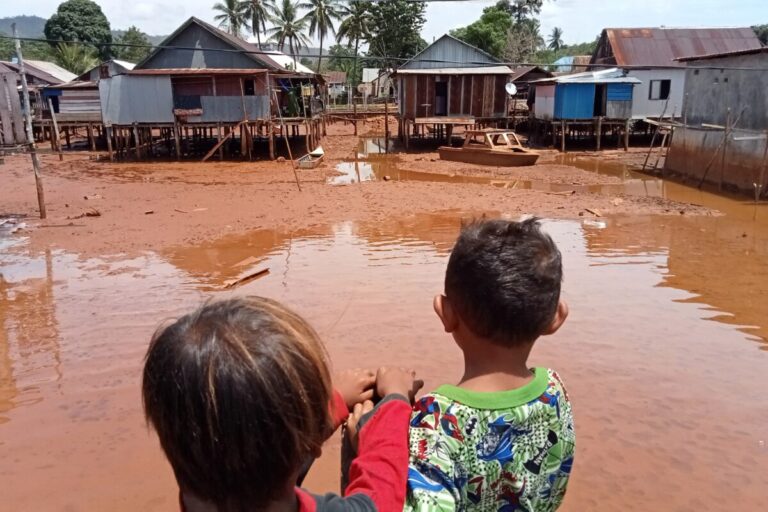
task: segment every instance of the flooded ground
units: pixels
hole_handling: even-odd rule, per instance
[[[209,297],[254,293],[282,300],[305,315],[323,335],[336,368],[386,364],[411,364],[424,376],[428,389],[460,378],[461,354],[441,330],[431,310],[431,295],[439,293],[446,260],[464,214],[457,209],[437,213],[399,216],[373,222],[334,222],[294,231],[264,230],[134,254],[88,257],[58,249],[33,250],[20,233],[0,238],[0,454],[0,481],[3,489],[2,510],[176,510],[177,498],[172,474],[141,415],[139,388],[142,359],[151,333],[165,319],[175,317]],[[658,216],[642,215],[547,221],[547,228],[564,253],[565,275],[564,293],[571,306],[571,318],[558,335],[538,342],[531,364],[555,367],[563,374],[575,407],[578,440],[575,470],[563,510],[762,510],[768,498],[768,380],[768,207],[718,196],[635,174],[619,164],[580,159],[570,162],[596,173],[610,173],[635,188],[650,185],[661,197],[707,205],[726,213],[721,217]],[[306,481],[314,492],[337,489],[338,443],[334,438]],[[393,168],[377,171],[377,157],[367,156],[351,163],[353,175],[395,178]],[[266,267],[270,274],[230,292],[221,291],[226,281]]]

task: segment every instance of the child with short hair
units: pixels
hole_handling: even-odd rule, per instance
[[[325,350],[316,332],[299,316],[275,301],[256,296],[211,302],[156,333],[148,350],[143,376],[143,399],[147,419],[157,432],[162,447],[172,467],[180,489],[180,508],[186,512],[305,511],[388,511],[401,509],[405,498],[408,457],[408,419],[411,411],[410,400],[421,385],[408,370],[381,369],[376,376],[362,373],[347,379],[343,390],[333,391]],[[334,495],[315,496],[295,486],[307,462],[320,455],[322,444],[348,415],[349,406],[373,396],[374,391],[383,398],[374,409],[371,402],[355,405],[354,423],[359,453],[352,465],[345,499]]]
[[[417,402],[411,418],[410,437],[410,461],[406,510],[433,511],[518,511],[551,511],[557,509],[564,496],[573,461],[575,438],[571,408],[565,388],[557,373],[545,368],[528,369],[527,359],[539,336],[556,333],[568,315],[567,305],[560,297],[562,274],[561,254],[550,237],[541,231],[538,219],[530,218],[522,221],[488,220],[475,221],[463,228],[449,259],[445,279],[445,294],[435,297],[434,308],[446,331],[451,334],[464,355],[464,374],[457,385],[443,385]]]

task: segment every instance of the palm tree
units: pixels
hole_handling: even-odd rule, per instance
[[[220,27],[226,27],[229,33],[236,37],[240,36],[242,28],[248,28],[247,11],[249,7],[248,2],[237,0],[225,0],[222,2],[218,2],[213,6],[213,10],[221,13],[214,16],[214,20],[218,22]]]
[[[549,43],[548,47],[555,51],[559,51],[564,45],[562,38],[563,33],[562,29],[558,27],[554,27],[549,38]]]
[[[246,16],[250,18],[252,33],[256,36],[259,49],[261,49],[261,41],[260,36],[262,32],[266,35],[267,30],[266,23],[272,20],[272,17],[270,13],[274,11],[274,0],[246,0],[247,6]]]
[[[358,56],[359,44],[361,40],[365,40],[370,37],[372,28],[371,16],[368,3],[362,0],[351,0],[348,5],[342,7],[342,14],[344,18],[338,28],[336,39],[340,44],[345,38],[350,45],[354,40],[354,66],[352,76],[357,80],[358,70]]]
[[[335,35],[336,31],[334,25],[334,21],[340,21],[342,15],[340,6],[337,0],[307,0],[303,3],[299,4],[300,8],[309,10],[303,18],[309,22],[309,35],[313,37],[318,34],[320,43],[318,60],[317,65],[317,71],[319,74],[322,58],[323,40],[328,34]]]
[[[294,60],[294,70],[296,67],[296,55],[298,51],[302,46],[306,47],[311,42],[305,33],[307,20],[304,17],[298,18],[298,3],[292,3],[291,0],[282,0],[279,6],[274,6],[272,10],[272,22],[274,26],[266,31],[273,41],[277,43],[279,51],[283,51],[286,42],[288,43],[290,52]]]
[[[54,59],[58,65],[69,71],[79,75],[96,66],[100,61],[96,52],[93,48],[83,44],[71,43],[59,43],[54,50]]]

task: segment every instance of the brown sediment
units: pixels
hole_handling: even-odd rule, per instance
[[[446,260],[462,220],[483,213],[494,216],[533,213],[555,219],[546,224],[564,254],[564,294],[572,313],[561,333],[537,342],[531,364],[557,368],[567,384],[576,414],[577,456],[564,510],[721,510],[725,492],[730,509],[760,510],[768,487],[768,397],[761,386],[768,368],[766,305],[768,301],[768,210],[674,184],[642,179],[624,169],[576,155],[553,165],[579,165],[573,177],[589,171],[611,180],[589,183],[572,195],[556,195],[550,189],[574,183],[549,183],[549,192],[490,185],[483,175],[479,182],[394,180],[333,187],[325,184],[339,161],[354,161],[360,148],[352,137],[332,136],[322,141],[330,160],[324,168],[301,172],[305,192],[296,192],[289,163],[104,163],[69,154],[62,165],[46,158],[45,176],[51,225],[66,225],[65,217],[95,207],[103,216],[75,221],[85,227],[37,228],[34,189],[26,157],[7,157],[2,213],[26,214],[29,230],[0,237],[0,470],[4,501],[19,510],[176,510],[177,490],[156,438],[144,425],[139,394],[142,359],[154,328],[209,298],[251,293],[282,300],[308,318],[325,340],[335,367],[407,365],[417,369],[429,388],[460,378],[461,354],[431,312],[431,296],[440,292]],[[313,492],[338,491],[338,436],[333,437],[305,483]],[[220,291],[228,280],[268,267],[270,274],[230,291]],[[629,184],[634,194],[592,194],[588,188]],[[377,157],[368,155],[357,164],[373,164]]]

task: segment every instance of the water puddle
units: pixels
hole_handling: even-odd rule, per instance
[[[171,510],[178,504],[171,471],[143,422],[139,391],[142,358],[152,332],[160,324],[208,298],[250,293],[280,299],[310,319],[326,342],[336,368],[383,364],[412,365],[426,378],[428,388],[458,379],[462,370],[461,353],[442,331],[431,309],[431,296],[441,291],[444,267],[463,215],[458,210],[362,224],[347,222],[298,231],[264,230],[158,253],[85,259],[62,251],[28,252],[23,240],[0,254],[0,472],[5,501],[19,510]],[[760,385],[768,371],[768,287],[768,232],[763,221],[751,221],[747,212],[724,217],[615,217],[595,226],[574,221],[550,221],[545,224],[564,254],[565,292],[572,314],[561,333],[536,344],[531,364],[557,367],[568,384],[578,420],[579,455],[566,502],[568,510],[617,510],[722,509],[722,488],[731,489],[728,506],[740,510],[760,510],[768,481],[768,396]],[[332,441],[306,483],[314,491],[336,490],[338,443]],[[221,291],[228,280],[268,267],[268,275],[230,291]]]

